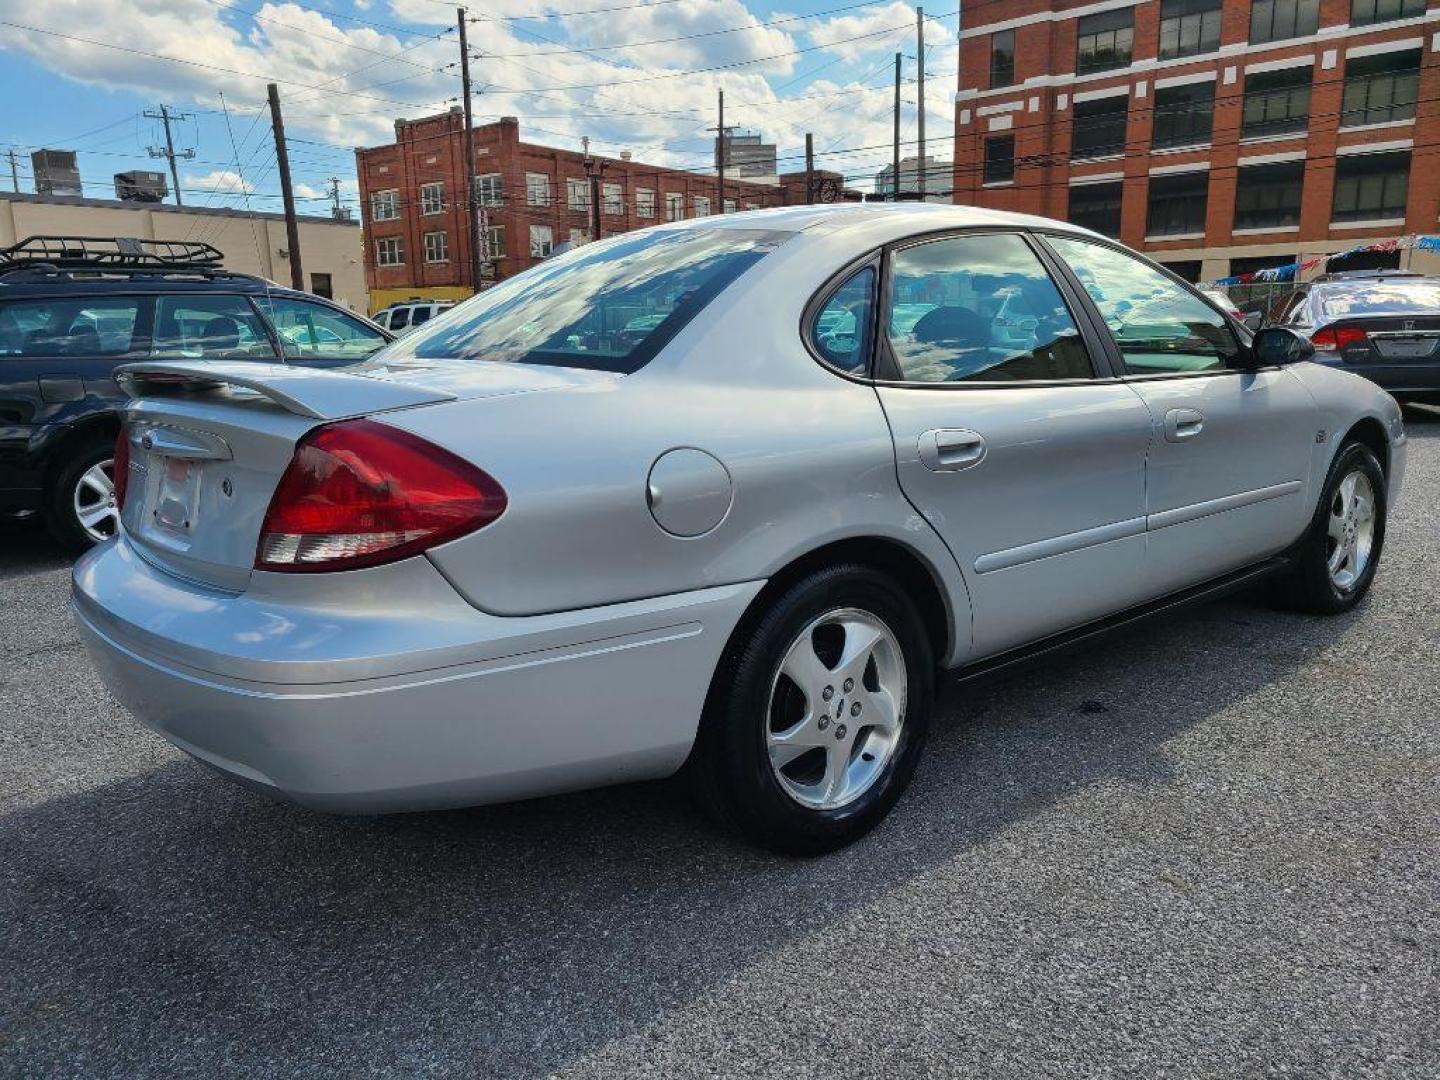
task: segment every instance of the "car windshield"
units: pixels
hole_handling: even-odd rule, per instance
[[[518,362],[632,373],[658,353],[664,344],[737,277],[790,235],[776,231],[711,228],[676,230],[645,230],[558,256],[455,307],[381,353],[378,360],[405,359]]]
[[[1370,283],[1351,283],[1339,289],[1327,290],[1319,298],[1326,320],[1375,314],[1433,314],[1440,309],[1440,281],[1377,282]]]

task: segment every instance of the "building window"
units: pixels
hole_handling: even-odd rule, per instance
[[[376,261],[378,266],[398,266],[404,264],[404,252],[403,239],[399,237],[376,238]]]
[[[723,213],[728,214],[734,214],[737,210],[737,204],[735,200],[730,199],[726,199],[723,204]]]
[[[1332,218],[1335,222],[1345,222],[1405,218],[1411,153],[1401,152],[1342,156],[1337,160]]]
[[[497,260],[505,257],[506,253],[505,246],[505,232],[503,226],[489,226],[485,231],[484,241],[486,246],[484,257],[489,260]]]
[[[373,193],[371,197],[371,218],[375,222],[398,219],[399,190],[388,190]]]
[[[1078,32],[1076,66],[1077,75],[1129,66],[1131,62],[1133,42],[1133,7],[1079,17],[1077,24]]]
[[[436,215],[444,212],[444,184],[439,182],[420,185],[421,210],[422,215]]]
[[[1069,188],[1069,207],[1067,220],[1071,223],[1117,239],[1120,233],[1123,190],[1122,181],[1094,184],[1074,185]]]
[[[1208,196],[1209,171],[1197,171],[1175,175],[1151,176],[1149,184],[1147,223],[1147,236],[1160,236],[1204,233]]]
[[[1119,95],[1091,101],[1076,102],[1073,109],[1072,158],[1088,158],[1121,153],[1125,146],[1129,96]]]
[[[530,248],[530,254],[532,258],[544,258],[550,256],[553,250],[553,239],[552,230],[549,225],[530,224],[529,228]]]
[[[656,194],[654,190],[646,189],[636,189],[635,197],[636,205],[636,217],[644,219],[654,218],[656,209]]]
[[[567,202],[569,209],[573,211],[587,211],[590,205],[589,194],[589,179],[566,178]]]
[[[535,207],[546,207],[551,204],[550,177],[546,174],[526,173],[527,205]]]
[[[499,207],[502,202],[502,180],[500,172],[475,177],[476,193],[480,205],[486,207]]]
[[[1209,143],[1212,131],[1215,90],[1214,80],[1205,82],[1160,88],[1155,91],[1152,144],[1156,149]]]
[[[582,246],[590,241],[590,231],[586,228],[577,228],[573,227],[569,229],[569,242],[572,248]]]
[[[423,237],[425,263],[443,263],[448,262],[448,237],[446,232],[442,231],[426,232]]]
[[[1423,16],[1426,9],[1426,0],[1352,0],[1351,13],[1349,25],[1356,26],[1405,18]]]
[[[1312,77],[1312,65],[1301,66],[1246,75],[1242,120],[1242,137],[1264,136],[1304,131],[1308,128]]]
[[[1173,261],[1160,261],[1159,265],[1188,283],[1195,284],[1199,283],[1202,266],[1201,260],[1177,260]]]
[[[1311,35],[1318,30],[1319,0],[1252,0],[1249,40],[1252,44],[1264,43]]]
[[[1234,225],[1235,229],[1280,228],[1299,225],[1304,171],[1304,161],[1241,168],[1238,173]]]
[[[666,221],[677,221],[684,219],[684,193],[665,193]]]
[[[1341,127],[1349,127],[1412,119],[1416,113],[1421,55],[1419,49],[1347,59],[1342,103]]]
[[[700,196],[693,196],[694,217],[702,217],[710,214],[710,201],[708,197]]]
[[[622,185],[617,183],[605,183],[602,190],[602,204],[603,212],[608,215],[619,216],[625,213],[623,189]]]
[[[1159,46],[1159,58],[1166,59],[1218,51],[1220,41],[1221,13],[1221,0],[1162,0]]]
[[[310,276],[311,280],[311,292],[315,295],[327,299],[333,299],[333,281],[331,273],[324,273],[312,272]]]
[[[743,207],[745,211],[751,211],[759,209],[759,207],[757,203],[746,202]]]
[[[990,87],[995,88],[1013,85],[1015,81],[1015,30],[1006,30],[991,34],[990,43]]]
[[[1015,142],[1013,134],[993,137],[985,139],[984,182],[988,184],[1012,182],[1014,178],[1014,152]]]

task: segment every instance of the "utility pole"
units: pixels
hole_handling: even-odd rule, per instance
[[[727,144],[724,114],[724,94],[722,88],[718,92],[717,162],[718,182],[718,204],[715,211],[723,216],[725,200],[725,168],[727,153]]]
[[[601,240],[601,228],[602,224],[600,204],[601,188],[601,179],[608,163],[595,161],[590,154],[589,148],[590,140],[588,136],[583,136],[582,141],[584,155],[583,162],[588,184],[590,230],[592,240]]]
[[[12,185],[14,192],[18,194],[20,190],[19,186],[17,166],[16,152],[12,149],[8,151],[8,155],[12,180]]]
[[[917,137],[919,164],[919,194],[921,202],[925,201],[927,190],[927,171],[925,125],[925,56],[924,33],[924,7],[917,7],[917,91],[918,95],[917,118]]]
[[[892,187],[892,201],[898,201],[900,193],[900,121],[902,53],[896,51],[894,61],[893,146],[892,155],[893,180]]]
[[[814,175],[813,134],[807,132],[805,138],[805,166],[806,188],[806,205],[813,204],[815,200]]]
[[[172,135],[171,120],[178,121],[191,118],[193,114],[172,111],[167,105],[161,104],[157,110],[145,110],[143,115],[148,118],[162,120],[165,143],[164,149],[153,145],[147,149],[151,158],[164,158],[168,159],[177,205],[184,205],[176,161],[178,157],[188,160],[195,158],[195,149],[189,148],[178,152],[174,149]]]
[[[267,88],[280,184],[286,225],[287,244],[292,287],[298,291],[304,291],[304,281],[301,259],[298,228],[285,135],[277,84],[271,82]]]
[[[336,220],[343,220],[347,217],[341,205],[340,192],[340,178],[336,175],[328,179],[329,189],[329,194],[332,204],[332,218]]]
[[[481,252],[479,234],[478,192],[475,181],[475,163],[469,58],[466,26],[467,10],[462,5],[457,10],[461,65],[464,135],[465,189],[467,193],[467,226],[469,241],[469,274],[472,291],[480,291],[481,273]]]

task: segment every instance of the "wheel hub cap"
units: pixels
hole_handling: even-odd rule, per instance
[[[1327,527],[1327,568],[1333,584],[1342,591],[1352,591],[1365,572],[1370,562],[1374,542],[1375,520],[1375,496],[1373,487],[1366,473],[1356,470],[1346,475],[1338,487],[1330,505]]]
[[[72,494],[73,509],[79,525],[91,539],[98,542],[111,538],[117,533],[119,519],[114,483],[114,459],[106,459],[95,464],[81,475]]]
[[[875,784],[898,747],[905,711],[906,666],[896,637],[884,623],[869,612],[847,608],[830,611],[811,622],[797,635],[783,656],[771,688],[766,730],[767,749],[772,770],[783,790],[797,802],[811,809],[832,810],[856,800]]]

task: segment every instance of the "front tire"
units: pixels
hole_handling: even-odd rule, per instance
[[[48,528],[56,540],[68,549],[78,552],[114,536],[118,530],[119,516],[114,487],[114,443],[112,439],[89,441],[59,469],[46,496],[45,517]]]
[[[757,845],[790,855],[817,855],[841,848],[868,832],[886,816],[910,782],[927,734],[934,692],[934,662],[929,639],[914,603],[893,579],[862,565],[842,565],[818,571],[786,589],[728,651],[717,673],[691,761],[692,778],[702,802],[719,821]]]
[[[1387,510],[1385,474],[1371,449],[1355,442],[1345,444],[1335,458],[1309,529],[1297,547],[1295,565],[1277,584],[1277,597],[1286,608],[1313,614],[1335,615],[1353,608],[1367,592],[1373,580],[1384,543]]]

